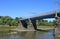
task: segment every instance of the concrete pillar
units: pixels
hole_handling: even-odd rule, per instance
[[[25,20],[20,20],[20,24],[25,28],[27,28],[27,24]]]
[[[37,21],[29,19],[28,29],[32,30],[36,30],[37,29],[36,22]]]
[[[60,17],[56,17],[56,21],[55,32],[55,36],[58,36],[56,37],[60,36]]]
[[[27,24],[26,21],[22,20],[19,20],[19,25],[18,29],[21,30],[25,30],[27,28]]]
[[[31,21],[33,25],[35,30],[37,30],[36,20],[33,20]]]

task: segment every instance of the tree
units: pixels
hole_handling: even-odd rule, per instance
[[[47,20],[38,20],[36,24],[38,25],[36,26],[54,26],[55,25],[55,21],[50,22],[52,21],[48,22]]]

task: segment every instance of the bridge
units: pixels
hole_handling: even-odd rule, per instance
[[[37,20],[45,19],[50,18],[55,18],[56,20],[56,27],[58,25],[59,27],[60,15],[60,11],[55,11],[57,12],[49,12],[46,14],[36,16],[24,19],[19,20],[19,22],[21,26],[21,27],[29,29],[30,26],[33,30],[37,30],[36,21]],[[29,22],[29,24],[26,23],[27,19]]]

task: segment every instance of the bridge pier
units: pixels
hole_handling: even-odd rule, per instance
[[[33,20],[29,19],[28,29],[33,30],[37,30],[36,21],[37,20]]]
[[[55,32],[55,36],[59,37],[60,35],[60,17],[56,17],[56,21]]]
[[[19,30],[25,30],[27,28],[27,24],[25,20],[19,20],[19,28],[18,26]]]

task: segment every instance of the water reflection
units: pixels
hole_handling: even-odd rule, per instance
[[[60,39],[60,33],[58,37],[58,34],[55,34],[54,39]]]
[[[60,39],[60,37],[55,37],[55,39]]]
[[[25,38],[23,39],[35,39],[36,33],[37,32],[33,32],[29,31],[30,32],[18,32],[18,34],[23,37]]]
[[[32,32],[33,31],[25,32],[17,32],[16,34],[14,30],[14,32],[6,31],[8,32],[3,31],[5,32],[0,32],[0,39],[60,39],[60,37],[57,37],[53,36],[53,31],[49,31],[45,32],[38,31]]]

